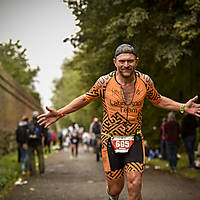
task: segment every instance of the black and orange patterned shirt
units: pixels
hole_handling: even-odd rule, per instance
[[[142,120],[142,110],[145,98],[149,99],[153,104],[157,104],[161,101],[161,96],[154,87],[154,85],[150,77],[144,74],[137,71],[135,73],[135,77],[136,77],[134,93],[133,98],[131,104],[128,105],[124,102],[121,90],[121,85],[117,82],[116,77],[116,73],[115,71],[103,76],[98,79],[94,85],[84,96],[87,102],[91,102],[99,97],[101,97],[103,104],[104,111],[102,128],[102,132],[106,134],[117,135],[129,135],[133,134],[137,131],[141,130]]]

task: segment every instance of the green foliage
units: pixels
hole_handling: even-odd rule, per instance
[[[21,164],[17,162],[17,151],[10,153],[0,157],[0,200],[4,199],[3,197],[7,195],[9,191],[12,187],[14,183],[21,175]],[[45,159],[50,155],[54,153],[56,151],[53,149],[51,149],[51,153],[50,154],[44,151],[44,157]],[[38,157],[36,154],[35,157],[36,163],[38,163]],[[39,167],[37,166],[36,166],[37,168]]]
[[[63,72],[63,76],[59,82],[56,90],[61,90],[60,94],[55,93],[56,98],[54,103],[61,101],[58,107],[68,103],[67,97],[76,97],[88,90],[94,84],[98,77],[114,70],[114,66],[112,63],[113,54],[117,46],[123,43],[131,43],[135,48],[140,59],[138,70],[151,76],[158,91],[165,96],[171,97],[173,100],[184,102],[194,95],[199,94],[200,83],[198,79],[200,72],[198,68],[199,28],[199,7],[199,0],[170,0],[154,1],[134,0],[103,0],[99,1],[89,0],[81,0],[77,1],[70,1],[69,6],[76,17],[77,25],[80,29],[78,33],[70,39],[71,43],[79,49],[72,60],[68,62],[68,67]],[[160,140],[160,133],[159,129],[162,117],[167,115],[167,111],[155,108],[147,101],[143,113],[144,122],[143,127],[145,137],[151,145],[158,148]],[[73,115],[76,121],[78,117],[84,119],[83,124],[88,124],[87,120],[91,118],[95,113],[99,116],[103,116],[100,107],[100,102],[96,102]],[[74,78],[73,86],[65,80],[67,73],[71,78],[72,82]],[[58,85],[63,86],[65,81],[65,88],[58,89]],[[158,128],[155,130],[151,129],[154,126]],[[61,96],[64,95],[65,99]]]
[[[0,157],[0,199],[1,199],[5,193],[8,189],[9,188],[13,185],[14,181],[19,177],[21,171],[19,162],[18,164],[17,161],[17,153],[15,152],[8,154],[5,156]]]
[[[35,82],[34,78],[36,77],[39,70],[39,66],[35,69],[31,69],[27,59],[26,58],[26,49],[22,49],[22,47],[19,40],[15,43],[11,40],[10,39],[8,43],[0,43],[0,62],[4,70],[9,74],[22,86],[33,96],[40,102],[40,97],[39,93],[35,91],[35,89],[34,82]]]
[[[188,0],[184,3],[187,7],[187,14],[182,17],[183,18],[178,19],[174,25],[174,29],[176,29],[178,33],[181,38],[181,45],[183,46],[188,45],[199,36],[200,32],[199,21],[200,5],[200,1],[198,0]]]
[[[54,106],[57,109],[69,103],[74,99],[87,91],[85,86],[86,84],[82,77],[82,73],[77,69],[81,63],[77,63],[75,57],[73,61],[66,60],[63,64],[62,68],[63,72],[63,76],[60,80],[56,80],[54,81],[55,87],[54,92],[54,96],[52,99]],[[91,104],[74,113],[71,114],[65,118],[61,119],[59,123],[62,128],[67,127],[73,122],[75,122],[82,126],[84,126],[86,130],[88,130],[90,122],[92,121],[93,116],[98,116],[100,108],[96,106],[98,105],[91,106],[93,105]],[[98,109],[93,109],[95,107]]]

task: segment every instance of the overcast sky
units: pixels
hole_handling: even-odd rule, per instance
[[[62,0],[0,0],[0,43],[7,42],[11,39],[15,42],[19,40],[23,47],[27,49],[27,58],[32,68],[40,67],[40,71],[37,78],[36,89],[40,94],[42,99],[42,106],[51,106],[50,98],[52,98],[53,80],[61,76],[61,68],[64,58],[72,58],[74,49],[69,42],[63,44],[63,39],[76,33],[78,29],[75,25],[75,18]]]

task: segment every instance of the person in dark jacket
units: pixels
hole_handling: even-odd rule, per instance
[[[182,137],[185,149],[188,155],[189,163],[189,168],[195,168],[194,158],[194,154],[196,138],[196,129],[198,125],[195,116],[188,114],[185,113],[182,119],[181,128]]]
[[[44,159],[43,149],[44,143],[44,136],[46,131],[47,133],[47,129],[43,126],[39,126],[39,125],[37,122],[37,117],[39,113],[36,111],[33,112],[33,117],[29,124],[29,130],[30,128],[29,137],[28,145],[29,149],[30,167],[30,174],[31,176],[36,174],[35,154],[36,151],[37,153],[37,154],[39,165],[39,170],[40,174],[43,174],[45,170]]]
[[[29,170],[29,161],[28,144],[28,138],[29,130],[28,121],[28,117],[24,116],[23,116],[21,121],[20,121],[16,130],[16,141],[17,141],[20,152],[20,158],[22,174]]]
[[[162,158],[160,159],[165,160],[167,159],[167,154],[166,141],[165,130],[164,126],[167,121],[167,118],[165,117],[163,117],[162,122],[160,129],[161,135],[161,149],[160,147],[161,151],[161,154]]]
[[[177,162],[177,158],[178,148],[180,141],[179,137],[180,131],[180,127],[178,123],[175,118],[175,114],[172,112],[171,111],[168,115],[168,120],[165,124],[164,126],[165,130],[166,141],[167,149],[168,160],[170,165],[171,171],[171,172],[175,172],[176,170]]]
[[[102,125],[101,123],[97,117],[95,117],[94,116],[93,121],[90,125],[89,131],[91,139],[91,145],[94,149],[94,152],[96,152],[96,148],[97,138],[101,139],[100,135],[101,137]],[[101,141],[100,142],[101,144]]]

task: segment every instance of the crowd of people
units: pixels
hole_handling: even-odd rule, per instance
[[[36,174],[36,161],[35,156],[39,157],[38,158],[39,168],[39,173],[42,174],[45,172],[44,153],[44,152],[49,153],[51,152],[51,142],[54,146],[56,143],[56,136],[54,132],[46,128],[43,127],[45,126],[40,126],[37,122],[37,116],[40,114],[36,111],[35,110],[32,114],[32,119],[29,120],[27,116],[23,116],[21,120],[18,124],[16,131],[16,140],[18,147],[18,160],[21,164],[21,168],[22,174],[26,174],[26,172],[30,172],[31,176]]]
[[[187,113],[185,113],[180,121],[176,120],[175,113],[173,112],[168,112],[168,118],[164,117],[162,121],[161,128],[161,159],[170,161],[169,162],[169,164],[172,172],[176,172],[177,165],[178,157],[177,157],[181,142],[181,140],[183,144],[189,160],[188,167],[192,169],[196,168],[195,161],[195,156],[196,134],[196,128],[198,127],[199,123],[195,116]]]
[[[172,172],[176,172],[178,157],[178,152],[181,141],[181,137],[185,148],[186,154],[187,152],[189,162],[188,165],[189,168],[198,168],[195,164],[194,154],[196,141],[196,129],[198,125],[198,122],[195,116],[190,114],[185,113],[179,123],[176,119],[174,112],[169,112],[167,117],[162,117],[162,123],[160,128],[161,138],[160,149],[153,150],[149,148],[146,140],[144,140],[145,154],[149,160],[156,158],[169,161],[169,165]],[[44,173],[45,169],[43,152],[47,153],[51,153],[51,145],[55,146],[57,141],[56,134],[43,126],[39,126],[37,120],[38,112],[34,110],[32,118],[29,122],[28,117],[23,116],[17,127],[16,132],[16,139],[18,146],[18,161],[21,162],[21,168],[23,175],[26,171],[30,171],[30,174],[33,175],[36,173],[35,155],[38,155],[39,169],[40,174]],[[78,160],[78,148],[80,143],[82,143],[84,151],[88,152],[91,147],[95,153],[96,143],[96,138],[100,138],[102,130],[102,125],[98,118],[94,117],[91,123],[89,128],[89,132],[84,131],[83,127],[79,127],[79,125],[75,123],[68,127],[67,131],[64,135],[62,131],[58,132],[58,137],[59,151],[66,147],[71,149],[71,159]]]
[[[71,154],[70,158],[76,160],[78,159],[79,145],[80,143],[83,144],[83,148],[85,152],[88,152],[90,148],[94,149],[95,152],[96,144],[96,140],[98,136],[99,138],[101,134],[101,130],[102,126],[101,123],[96,116],[91,123],[89,128],[89,132],[86,131],[85,132],[83,127],[79,127],[79,125],[78,124],[73,122],[65,131],[61,131],[58,135],[60,150],[64,148],[65,147],[70,148]]]
[[[150,160],[156,158],[169,161],[169,164],[171,172],[176,172],[177,168],[177,163],[179,159],[179,152],[182,152],[184,148],[188,158],[188,168],[192,169],[199,168],[200,166],[198,159],[195,162],[195,149],[198,145],[196,142],[196,138],[197,138],[196,134],[196,129],[199,125],[199,120],[193,115],[186,113],[184,114],[180,120],[177,120],[174,112],[169,112],[167,117],[162,117],[162,122],[160,128],[160,149],[156,149],[154,150],[149,147],[147,143],[147,141],[145,141],[145,153],[149,161]],[[197,157],[199,157],[200,159],[200,150],[198,150]]]

